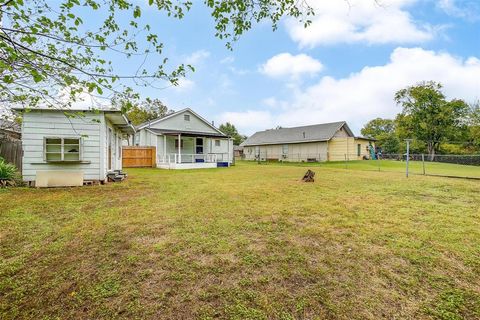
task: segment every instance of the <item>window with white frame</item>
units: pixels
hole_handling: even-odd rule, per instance
[[[45,161],[49,162],[58,161],[81,161],[82,157],[81,138],[79,137],[44,137],[44,157]]]
[[[220,147],[221,143],[221,141],[219,140],[215,140],[215,145],[216,147]]]
[[[282,153],[283,155],[287,155],[288,153],[288,148],[289,146],[285,144],[286,145],[282,145]]]
[[[186,121],[190,121],[190,115],[188,114],[184,114],[184,120]]]

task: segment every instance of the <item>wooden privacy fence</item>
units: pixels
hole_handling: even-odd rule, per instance
[[[0,157],[4,158],[7,162],[14,164],[17,168],[20,173],[22,169],[22,146],[21,141],[15,141],[0,139]]]
[[[122,164],[124,168],[135,167],[156,167],[156,147],[144,147],[134,146],[130,147],[124,146],[122,149],[123,153],[122,158]]]

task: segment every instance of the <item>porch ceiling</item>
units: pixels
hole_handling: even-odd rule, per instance
[[[227,135],[215,133],[199,132],[190,131],[174,130],[170,130],[151,128],[146,129],[156,134],[158,134],[176,136],[180,133],[182,136],[191,137],[205,137],[224,138],[229,138]]]

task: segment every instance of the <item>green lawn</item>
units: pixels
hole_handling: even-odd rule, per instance
[[[407,180],[401,172],[382,172],[337,169],[335,164],[315,166],[317,181],[311,184],[298,182],[307,166],[241,163],[232,168],[183,171],[148,169],[128,170],[130,177],[122,183],[66,189],[0,189],[0,319],[395,319],[480,319],[480,181],[414,175]]]
[[[380,160],[366,161],[362,160],[360,161],[350,161],[346,163],[343,161],[333,162],[309,163],[267,163],[270,164],[292,166],[310,166],[352,170],[380,171],[383,172],[397,172],[406,173],[406,161],[384,160]],[[423,174],[423,167],[425,167],[425,173],[428,175],[437,175],[463,177],[480,178],[480,166],[463,165],[425,161],[424,166],[421,161],[409,161],[409,172],[414,175]]]

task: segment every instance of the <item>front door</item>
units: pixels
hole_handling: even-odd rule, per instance
[[[204,153],[203,146],[204,141],[203,138],[196,138],[196,146],[195,153],[198,154],[202,154]]]
[[[203,155],[204,153],[204,139],[202,138],[195,138],[195,162],[203,162],[206,160]],[[200,155],[202,156],[199,156]]]

